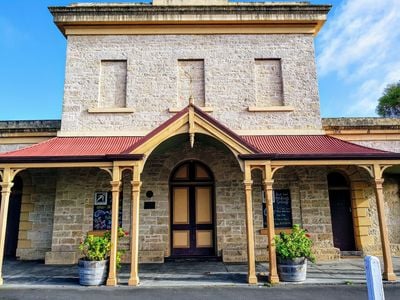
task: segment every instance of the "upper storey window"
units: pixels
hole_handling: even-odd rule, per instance
[[[127,60],[101,60],[100,63],[99,88],[99,92],[97,104],[97,107],[92,107],[88,109],[88,113],[131,113],[135,111],[131,108],[127,108],[126,98],[127,88]]]
[[[178,62],[177,86],[178,92],[177,106],[169,109],[170,112],[178,112],[184,107],[188,105],[190,97],[192,97],[194,101],[194,104],[202,108],[203,111],[211,112],[213,109],[210,107],[206,107],[205,94],[205,78],[204,59],[179,59]]]
[[[283,106],[283,85],[282,81],[281,60],[279,59],[255,59],[255,72],[256,92],[256,96],[257,106],[261,107],[276,106]]]
[[[178,68],[179,72],[178,77],[178,106],[183,107],[187,105],[191,96],[194,98],[194,102],[197,106],[204,107],[205,105],[205,96],[204,73],[204,60],[178,60]]]
[[[101,61],[100,82],[99,107],[110,108],[119,108],[126,107],[126,95],[127,73],[127,60],[103,60]]]
[[[256,97],[255,105],[248,108],[249,111],[267,111],[265,112],[293,111],[292,106],[285,106],[284,100],[283,83],[281,61],[280,59],[255,59],[255,99]]]

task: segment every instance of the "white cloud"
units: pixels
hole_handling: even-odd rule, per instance
[[[341,6],[329,16],[329,20],[317,40],[318,55],[317,60],[320,77],[337,76],[350,91],[349,96],[350,107],[346,113],[370,115],[374,113],[378,98],[380,97],[385,86],[400,79],[400,0],[345,0]]]
[[[400,78],[400,60],[395,63],[389,65],[391,66],[385,66],[391,70],[386,70],[384,77],[380,78],[376,78],[376,76],[372,76],[372,78],[364,82],[356,89],[354,93],[350,94],[350,98],[353,104],[349,107],[348,112],[351,115],[369,115],[374,114],[377,103],[377,99],[379,99],[382,94],[388,83],[398,82]]]
[[[395,50],[398,54],[399,50],[391,48],[395,45],[399,45],[400,29],[400,1],[396,0],[347,0],[336,12],[331,18],[330,22],[322,33],[319,39],[320,46],[322,50],[318,57],[319,71],[322,76],[330,72],[336,72],[344,76],[348,75],[349,69],[355,65],[361,65],[375,63],[386,59]]]

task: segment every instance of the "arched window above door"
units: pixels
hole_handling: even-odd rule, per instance
[[[171,182],[188,181],[213,182],[213,176],[209,168],[200,162],[196,161],[187,161],[176,167],[171,177]]]

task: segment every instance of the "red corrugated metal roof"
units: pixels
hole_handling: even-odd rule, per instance
[[[243,139],[258,149],[260,153],[271,154],[273,153],[278,154],[340,154],[377,154],[390,153],[385,151],[369,148],[344,141],[330,136],[322,135],[277,135],[279,136],[271,135],[263,135],[261,136],[242,136]]]
[[[194,107],[197,114],[202,117],[250,150],[254,154],[241,155],[242,159],[259,158],[265,157],[271,159],[289,158],[293,159],[334,158],[361,158],[378,157],[386,158],[390,157],[400,159],[400,154],[369,148],[354,144],[324,135],[284,135],[240,136],[236,134],[228,128],[204,112],[199,107]],[[139,146],[164,129],[170,124],[177,120],[188,111],[187,107],[143,137],[57,137],[35,145],[22,149],[2,154],[0,154],[0,160],[5,161],[12,158],[13,161],[34,159],[39,160],[44,160],[47,158],[55,160],[60,160],[107,159],[111,160],[116,159],[115,155],[122,159],[135,159],[130,153]],[[136,155],[136,159],[140,159],[141,155]]]
[[[54,157],[61,156],[59,157],[78,156],[95,156],[119,154],[126,154],[125,150],[131,147],[139,141],[142,137],[56,137],[32,146],[18,150],[5,153],[0,155],[0,157]]]
[[[388,152],[361,146],[347,142],[328,136],[323,135],[303,136],[289,136],[244,136],[240,137],[255,150],[254,154],[244,155],[241,158],[251,158],[252,155],[256,158],[268,154],[270,159],[289,158],[318,158],[322,156],[326,158],[349,157],[356,158],[396,156],[400,160],[400,154]],[[138,146],[143,137],[57,137],[47,141],[22,149],[6,153],[0,155],[1,160],[11,159],[15,160],[19,158],[27,160],[29,158],[51,158],[55,159],[60,158],[66,159],[71,158],[100,158],[112,155],[120,155],[121,157],[128,154]]]

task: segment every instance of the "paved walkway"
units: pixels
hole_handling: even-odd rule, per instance
[[[243,264],[227,264],[220,262],[168,262],[163,264],[146,264],[140,265],[140,278],[142,287],[169,287],[192,286],[246,286],[246,276],[247,266]],[[78,286],[78,270],[76,265],[54,266],[45,265],[41,262],[5,261],[3,269],[4,287],[23,286],[29,287],[36,286]],[[362,258],[355,259],[345,259],[327,263],[309,264],[306,281],[299,284],[303,285],[330,284],[354,284],[365,283],[365,276]],[[256,265],[259,276],[259,285],[267,285],[267,263],[261,263]],[[127,286],[129,275],[129,266],[125,264],[119,272],[119,281],[121,286]],[[400,277],[400,258],[394,258],[395,272]]]

